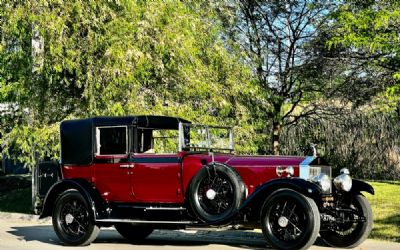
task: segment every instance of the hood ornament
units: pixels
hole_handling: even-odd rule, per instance
[[[318,154],[317,153],[317,146],[318,144],[311,143],[310,145],[313,151],[313,157],[315,157],[316,158]]]

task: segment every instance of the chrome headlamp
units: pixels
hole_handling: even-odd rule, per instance
[[[331,180],[329,176],[326,174],[322,173],[318,175],[313,177],[312,180],[314,182],[318,184],[321,188],[323,192],[329,192],[331,189]]]
[[[349,170],[345,168],[344,168],[339,172],[342,173],[338,176],[334,178],[333,182],[336,188],[337,189],[341,191],[346,191],[346,192],[350,191],[350,190],[352,186],[352,180],[349,174]]]

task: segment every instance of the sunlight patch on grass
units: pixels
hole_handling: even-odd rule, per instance
[[[373,211],[374,221],[373,229],[370,238],[398,242],[400,242],[400,182],[374,182],[370,181],[369,183],[374,187],[375,191],[375,195],[371,195],[367,193],[365,195],[370,202]]]

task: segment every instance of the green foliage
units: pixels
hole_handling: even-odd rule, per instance
[[[397,29],[400,23],[400,3],[396,1],[374,1],[374,3],[363,6],[352,3],[351,2],[340,7],[338,11],[333,15],[338,22],[338,26],[333,38],[329,44],[332,45],[342,44],[365,48],[371,51],[393,52],[399,49],[399,37]]]
[[[352,48],[352,54],[356,55],[361,59],[361,55],[364,51],[368,52],[365,57],[370,56],[370,63],[376,65],[375,72],[389,72],[397,84],[388,88],[387,92],[388,98],[395,98],[399,91],[400,69],[399,65],[400,59],[400,42],[398,30],[400,23],[400,3],[396,1],[385,0],[385,1],[356,2],[350,1],[340,7],[337,12],[331,14],[335,21],[333,25],[335,31],[331,39],[328,43],[329,46],[340,46]]]
[[[204,12],[202,5],[195,2],[184,3],[175,1],[75,1],[38,0],[25,2],[2,1],[0,31],[1,35],[0,60],[0,103],[12,103],[25,112],[19,116],[17,123],[0,131],[3,136],[1,141],[6,153],[15,148],[17,158],[33,166],[36,158],[49,157],[58,158],[58,123],[64,119],[103,115],[153,114],[178,116],[195,122],[237,126],[238,152],[255,152],[256,146],[252,143],[254,135],[244,98],[251,95],[251,87],[248,83],[251,74],[235,55],[228,53],[220,37],[220,27],[211,13]]]
[[[300,120],[319,115],[320,111],[316,103],[325,93],[336,88],[328,88],[326,77],[329,73],[325,68],[325,62],[313,45],[327,19],[327,14],[336,5],[330,1],[303,0],[299,1],[257,1],[213,1],[219,15],[225,27],[225,35],[228,39],[228,43],[232,50],[239,55],[250,66],[253,78],[251,82],[255,87],[252,97],[249,101],[253,115],[258,121],[254,124],[260,133],[265,134],[257,138],[259,142],[259,151],[263,153],[270,152],[274,154],[280,154],[280,135],[283,128]],[[270,138],[270,142],[265,141]]]

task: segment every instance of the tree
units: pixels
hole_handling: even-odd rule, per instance
[[[171,1],[76,1],[37,0],[33,1],[2,1],[0,60],[6,62],[0,66],[0,103],[11,102],[27,112],[18,124],[13,125],[11,131],[4,131],[0,143],[5,146],[6,153],[12,147],[19,148],[19,159],[33,166],[36,158],[49,157],[58,158],[58,123],[63,119],[102,115],[158,114],[177,116],[197,122],[239,125],[238,136],[243,138],[241,150],[253,151],[251,127],[246,124],[247,110],[240,100],[247,93],[237,85],[237,81],[247,84],[250,73],[235,56],[228,53],[219,36],[219,25],[214,20],[213,16],[202,11],[201,5],[194,2],[186,3]]]
[[[318,38],[321,27],[328,18],[328,14],[335,6],[329,2],[325,2],[310,0],[270,1],[240,1],[222,3],[216,3],[220,16],[228,30],[227,35],[233,42],[232,47],[236,47],[243,54],[243,60],[251,66],[255,79],[253,83],[257,86],[258,94],[253,99],[252,106],[256,107],[255,113],[262,118],[264,126],[263,132],[270,131],[271,144],[270,149],[275,154],[279,154],[280,150],[279,144],[282,128],[296,122],[300,119],[312,116],[327,114],[318,103],[325,91],[326,83],[326,78],[322,77],[325,73],[321,59],[314,51],[310,43]]]
[[[284,131],[283,140],[284,153],[298,153],[305,150],[300,146],[312,142],[319,142],[319,153],[327,159],[337,170],[343,167],[350,168],[352,173],[360,178],[377,179],[398,179],[399,173],[399,131],[398,120],[400,116],[399,81],[400,60],[399,55],[399,40],[398,27],[400,23],[400,4],[395,1],[346,1],[330,14],[330,21],[323,27],[326,35],[322,34],[320,43],[323,47],[330,46],[324,53],[331,59],[335,60],[335,79],[340,83],[336,85],[338,89],[336,95],[348,103],[347,112],[341,112],[341,116],[311,121],[303,121],[296,126]],[[325,53],[334,53],[330,55]]]
[[[370,77],[382,82],[389,83],[384,86],[388,89],[386,98],[388,97],[389,101],[394,101],[394,106],[398,114],[400,114],[400,104],[398,95],[400,88],[399,82],[400,78],[400,43],[398,29],[400,22],[400,3],[397,1],[346,1],[336,12],[332,14],[333,20],[331,27],[334,31],[332,37],[328,43],[332,47],[341,47],[348,48],[348,57],[352,57],[369,65],[371,70],[362,72],[364,77]],[[377,85],[371,84],[372,87]]]
[[[308,144],[318,142],[318,152],[333,168],[333,176],[339,174],[339,170],[344,167],[349,169],[352,176],[363,179],[388,180],[398,180],[400,176],[400,171],[399,162],[400,162],[399,131],[400,127],[397,119],[395,119],[389,114],[381,112],[369,113],[362,109],[358,109],[342,115],[342,117],[334,119],[323,119],[311,121],[304,120],[295,127],[284,131],[282,137],[283,141],[282,146],[284,152],[288,154],[296,154],[306,152],[308,148],[303,147]]]

